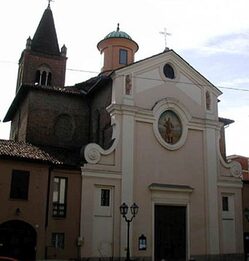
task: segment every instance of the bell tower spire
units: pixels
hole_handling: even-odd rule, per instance
[[[48,0],[48,6],[45,10],[34,35],[32,39],[30,37],[27,39],[26,48],[22,53],[21,57],[19,61],[19,67],[16,91],[18,91],[19,87],[24,84],[33,85],[41,85],[60,86],[64,86],[65,82],[66,62],[67,59],[66,54],[66,48],[64,44],[61,51],[60,50],[57,37],[53,15],[50,5],[52,0]]]

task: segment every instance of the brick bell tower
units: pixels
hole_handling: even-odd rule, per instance
[[[30,85],[57,86],[64,87],[65,82],[66,63],[67,59],[66,55],[67,49],[64,44],[60,50],[59,48],[55,26],[52,12],[50,6],[50,0],[48,6],[45,10],[32,40],[29,36],[26,43],[26,47],[23,51],[19,60],[19,67],[17,81],[16,92],[18,92],[20,86],[25,84]]]

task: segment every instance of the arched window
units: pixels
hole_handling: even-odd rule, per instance
[[[46,85],[47,74],[46,71],[43,71],[41,75],[41,85]]]
[[[48,73],[47,84],[49,86],[51,86],[51,82],[52,76],[51,72]]]
[[[39,85],[40,83],[40,70],[37,70],[36,72],[35,81],[35,85]]]
[[[51,86],[52,80],[52,74],[49,68],[47,67],[49,66],[44,65],[40,67],[39,68],[36,72],[35,79],[35,83],[36,85],[40,85]]]

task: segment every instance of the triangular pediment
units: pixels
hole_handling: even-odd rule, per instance
[[[176,75],[175,79],[173,81],[178,84],[182,84],[195,85],[199,88],[204,87],[215,93],[218,97],[222,92],[216,87],[206,78],[193,67],[185,60],[173,50],[168,50],[158,54],[136,62],[123,68],[116,70],[117,75],[123,74],[127,74],[132,73],[133,77],[142,78],[149,80],[154,81],[163,81],[162,76],[160,73],[160,69],[167,63],[171,64],[174,67]]]
[[[130,105],[142,108],[150,111],[161,99],[173,99],[180,102],[184,108],[186,108],[191,115],[196,118],[200,118],[217,119],[218,110],[217,107],[218,96],[221,95],[221,91],[216,88],[213,84],[196,70],[178,54],[172,50],[168,50],[164,52],[150,57],[117,70],[112,74],[113,82],[113,103]]]

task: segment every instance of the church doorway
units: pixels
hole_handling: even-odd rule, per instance
[[[35,230],[32,226],[25,222],[17,220],[13,220],[0,224],[0,256],[4,256],[11,257],[21,260],[35,260],[36,255],[35,251],[37,234]]]
[[[154,234],[155,232],[154,241],[154,253],[155,261],[186,261],[187,257],[186,236],[186,206],[177,206],[155,205],[155,217]]]

